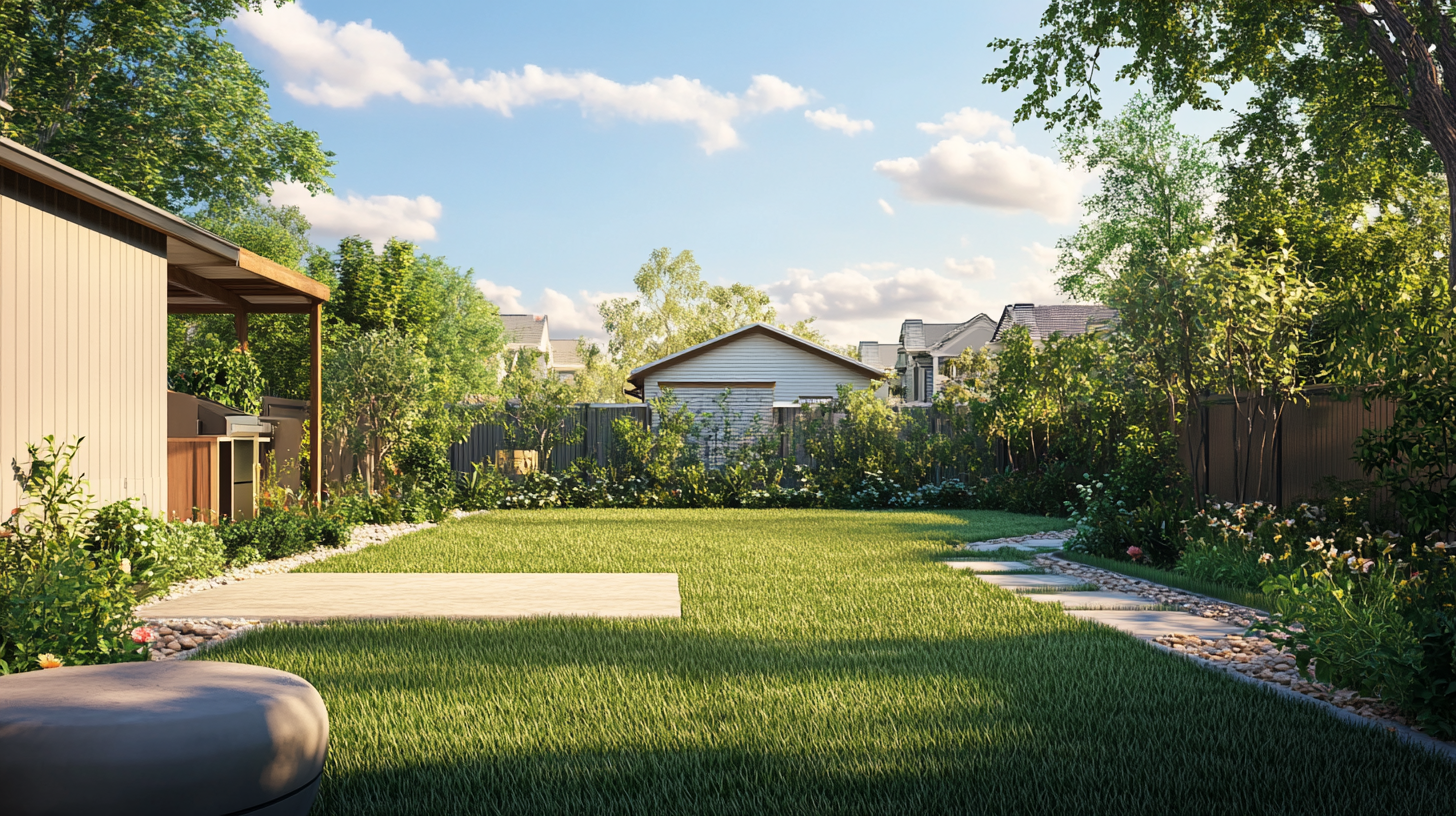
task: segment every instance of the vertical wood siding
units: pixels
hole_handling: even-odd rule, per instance
[[[27,462],[26,446],[52,434],[59,442],[85,436],[77,463],[101,503],[134,496],[161,513],[167,503],[166,384],[166,255],[165,236],[8,170],[0,169],[0,469],[0,514],[16,506],[19,497],[9,470],[11,462]]]

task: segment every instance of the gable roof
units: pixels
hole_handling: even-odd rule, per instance
[[[500,318],[511,338],[507,345],[538,347],[541,341],[543,332],[548,320],[547,315],[513,314],[501,314]]]
[[[1069,336],[1085,334],[1092,325],[1109,322],[1116,319],[1117,311],[1099,304],[1081,305],[1050,305],[1038,306],[1028,303],[1006,305],[990,342],[1001,342],[1008,331],[1015,325],[1026,326],[1032,339],[1036,341],[1044,340],[1054,333]]]
[[[919,319],[908,319],[902,323],[900,343],[904,350],[911,353],[937,349],[948,344],[965,331],[981,321],[989,327],[994,326],[993,321],[983,313],[961,323],[926,323]]]
[[[784,343],[804,350],[849,369],[858,374],[876,379],[883,377],[882,370],[830,350],[766,323],[757,322],[742,327],[634,369],[630,372],[629,381],[638,388],[642,387],[648,374],[658,369],[672,365],[702,354],[712,349],[752,335],[765,335]]]
[[[942,334],[929,348],[932,353],[951,344],[967,331],[979,325],[994,329],[995,324],[988,315],[982,313],[960,324],[956,324]]]
[[[584,364],[578,353],[578,341],[574,339],[552,339],[550,343],[553,359],[551,368],[559,370],[584,368]]]

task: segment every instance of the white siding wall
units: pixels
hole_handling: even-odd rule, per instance
[[[738,338],[677,364],[654,371],[643,384],[648,400],[659,396],[658,382],[774,382],[774,402],[791,402],[802,399],[833,397],[840,383],[848,383],[859,389],[868,387],[871,378],[805,350],[762,334],[751,334]]]
[[[102,503],[130,496],[142,499],[155,511],[166,511],[166,255],[161,236],[4,170],[4,184],[0,188],[0,470],[0,514],[7,514],[19,501],[9,464],[27,462],[26,445],[53,434],[59,443],[84,435],[78,465]]]
[[[671,386],[675,396],[697,415],[714,414],[704,425],[722,428],[722,412],[717,401],[725,388],[733,389],[726,406],[733,415],[732,432],[738,437],[733,446],[750,440],[754,416],[764,430],[773,427],[773,403],[835,396],[839,384],[847,383],[858,389],[868,387],[871,378],[805,350],[766,335],[750,333],[676,364],[655,371],[643,382],[647,400],[662,396],[662,383],[712,383],[704,386]],[[772,388],[747,385],[774,383]],[[708,464],[718,464],[718,457],[712,456]]]

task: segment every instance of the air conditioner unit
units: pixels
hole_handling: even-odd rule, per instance
[[[262,422],[257,417],[249,415],[226,416],[226,436],[233,437],[258,436],[268,435],[272,429],[270,424]]]

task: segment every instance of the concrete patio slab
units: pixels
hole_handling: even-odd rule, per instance
[[[1068,609],[1067,614],[1105,624],[1145,639],[1172,634],[1187,634],[1205,638],[1220,638],[1229,634],[1242,635],[1244,630],[1241,626],[1178,612],[1109,610],[1080,610]]]
[[[1057,574],[998,575],[992,574],[975,576],[981,580],[1014,591],[1022,591],[1030,589],[1043,590],[1055,590],[1061,588],[1086,585],[1086,581],[1075,577]]]
[[[1067,610],[1079,610],[1094,609],[1099,610],[1146,609],[1158,607],[1161,602],[1126,593],[1102,590],[1047,593],[1023,593],[1023,597],[1034,601],[1048,603],[1059,603]]]
[[[1030,563],[1015,561],[968,560],[948,560],[940,562],[953,569],[966,570],[976,573],[1001,573],[1027,570],[1035,568]]]
[[[318,621],[333,618],[466,618],[503,619],[540,616],[562,616],[620,618],[682,617],[677,574],[555,573],[505,574],[291,573],[263,576],[143,607],[137,614],[146,619],[244,618],[262,620]]]

